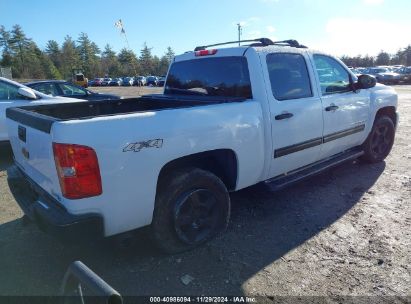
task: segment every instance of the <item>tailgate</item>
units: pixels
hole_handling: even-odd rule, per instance
[[[57,198],[61,196],[61,192],[55,164],[52,146],[51,121],[46,129],[41,122],[42,119],[36,119],[35,115],[31,118],[29,113],[23,113],[26,115],[15,115],[19,109],[9,109],[7,112],[7,125],[9,136],[16,164],[37,184],[46,191]]]

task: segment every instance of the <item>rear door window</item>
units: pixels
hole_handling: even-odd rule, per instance
[[[272,90],[274,97],[278,100],[285,100],[305,98],[313,96],[307,66],[304,58],[301,54],[281,53],[273,53],[267,55],[266,60]]]
[[[166,81],[164,93],[170,95],[198,95],[220,97],[247,98],[252,98],[251,86],[247,61],[245,57],[225,57],[205,58],[176,62],[172,64]]]

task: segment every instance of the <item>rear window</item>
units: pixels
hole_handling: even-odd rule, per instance
[[[246,57],[236,57],[226,57],[204,58],[173,63],[170,69],[165,86],[164,94],[183,95],[197,95],[223,97],[244,98],[252,98],[251,85]]]

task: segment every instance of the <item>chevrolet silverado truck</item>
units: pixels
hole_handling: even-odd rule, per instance
[[[355,76],[338,58],[308,49],[294,40],[276,42],[263,38],[238,47],[212,48],[219,45],[203,46],[175,57],[168,71],[163,94],[120,100],[11,108],[7,110],[8,131],[16,163],[8,172],[9,185],[23,212],[44,230],[63,236],[94,238],[112,236],[149,225],[155,242],[165,252],[174,253],[190,249],[211,239],[226,229],[230,216],[230,193],[262,182],[274,191],[343,162],[359,158],[369,162],[382,162],[392,148],[397,122],[397,95],[392,88],[379,84],[369,75]]]

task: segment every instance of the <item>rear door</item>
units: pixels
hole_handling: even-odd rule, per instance
[[[369,114],[370,104],[370,94],[368,90],[359,90],[353,93],[350,83],[350,77],[355,78],[342,63],[330,56],[319,54],[313,54],[313,61],[316,72],[316,76],[320,85],[320,92],[323,105],[324,125],[324,142],[321,153],[321,158],[323,159],[353,147],[361,144],[366,137],[365,132]]]
[[[273,145],[272,158],[269,175],[272,177],[289,172],[314,162],[319,158],[322,141],[323,123],[321,100],[315,87],[314,75],[308,64],[309,60],[305,53],[285,53],[262,54],[263,66],[266,66],[265,72],[271,118],[271,133]]]
[[[7,108],[21,106],[29,104],[31,100],[25,97],[18,94],[19,87],[9,83],[4,82],[0,80],[0,141],[8,141],[8,136],[6,124],[6,115],[5,113]]]

